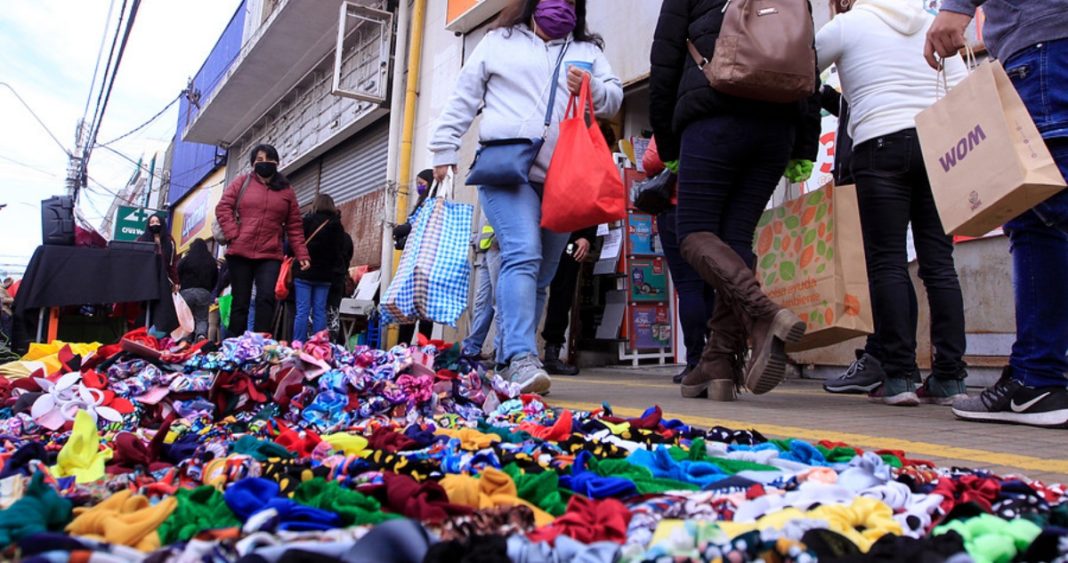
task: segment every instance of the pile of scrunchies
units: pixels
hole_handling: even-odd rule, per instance
[[[332,345],[323,333],[294,348],[253,333],[221,343],[192,346],[156,340],[141,330],[110,346],[56,343],[34,346],[20,360],[0,365],[0,559],[42,562],[212,562],[219,561],[470,562],[889,561],[1068,561],[1068,494],[1062,485],[968,469],[939,467],[897,451],[863,451],[846,444],[767,438],[754,430],[694,428],[652,407],[638,417],[618,416],[608,404],[590,413],[552,407],[552,399],[520,394],[516,386],[460,358],[457,347],[438,342],[386,351]]]

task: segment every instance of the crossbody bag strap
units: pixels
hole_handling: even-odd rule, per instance
[[[687,47],[690,54],[692,58],[699,68],[703,70],[704,66],[708,64],[709,60],[702,55],[700,53],[696,47],[693,42],[687,39]]]
[[[305,241],[305,244],[307,244],[328,224],[330,220],[328,219],[321,224]]]
[[[557,60],[551,83],[551,89],[544,124],[544,129],[542,139],[547,138],[554,110],[555,100],[557,92],[559,75],[563,60],[570,45],[569,39],[562,48]]]
[[[251,180],[251,173],[248,173],[245,178],[239,192],[234,204],[233,210],[233,214],[236,222],[240,225],[240,219],[239,204]]]

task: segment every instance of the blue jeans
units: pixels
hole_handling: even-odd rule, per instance
[[[519,185],[508,187],[479,187],[479,197],[483,211],[494,230],[501,254],[501,268],[496,295],[499,331],[503,331],[503,345],[497,349],[497,361],[503,364],[521,356],[537,355],[536,332],[546,302],[547,292],[570,234],[558,233],[540,228],[541,210],[541,185]]]
[[[491,249],[482,255],[481,263],[477,264],[475,268],[478,286],[477,286],[473,312],[473,318],[469,336],[462,342],[462,353],[466,356],[477,356],[481,354],[484,343],[495,316],[495,274],[499,272],[500,254],[498,249]],[[500,330],[498,330],[498,344],[500,340]],[[491,266],[492,262],[496,262],[496,266]]]
[[[327,282],[316,282],[299,279],[294,280],[296,304],[296,314],[294,320],[293,341],[305,342],[308,337],[308,320],[310,315],[312,319],[312,330],[314,335],[327,328],[326,312],[327,302],[331,284]]]
[[[1013,257],[1017,336],[1010,359],[1014,377],[1026,385],[1039,387],[1068,386],[1068,292],[1064,287],[1068,278],[1068,191],[1063,191],[1005,224]],[[1004,66],[1064,176],[1068,179],[1068,40],[1063,39],[1035,45],[1004,62]]]
[[[715,294],[713,288],[705,282],[701,278],[689,263],[684,260],[680,252],[676,224],[676,211],[674,207],[657,216],[657,226],[668,268],[679,299],[678,313],[686,349],[686,364],[692,368],[699,363],[708,332],[707,323],[713,312]]]

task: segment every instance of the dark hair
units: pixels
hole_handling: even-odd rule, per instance
[[[533,17],[536,8],[540,0],[513,0],[511,4],[502,10],[500,14],[493,24],[492,29],[504,29],[506,34],[513,28],[520,25],[529,25]],[[575,0],[576,16],[576,25],[572,32],[573,39],[577,42],[589,42],[594,44],[603,51],[605,42],[600,35],[589,31],[586,27],[587,0]]]
[[[319,213],[325,213],[333,215],[337,215],[339,214],[332,197],[326,194],[320,194],[315,197],[313,207],[314,212]]]
[[[254,167],[257,155],[262,151],[268,160],[276,162],[280,162],[279,154],[276,148],[268,144],[257,144],[250,152],[249,158],[250,166]],[[275,175],[270,178],[267,184],[270,189],[276,190],[280,190],[290,186],[289,180],[280,172],[276,171]]]
[[[429,185],[433,184],[434,178],[433,169],[424,169],[417,174],[417,178],[422,179]]]
[[[160,254],[166,258],[172,255],[174,248],[174,244],[167,221],[166,216],[158,212],[150,216],[149,220],[154,217],[159,219],[161,228],[159,233],[160,243]],[[137,241],[146,242],[155,242],[155,235],[147,228],[148,222],[146,220],[146,227],[144,233],[138,237]]]

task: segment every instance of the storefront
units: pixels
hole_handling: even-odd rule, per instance
[[[176,243],[177,250],[180,254],[185,252],[197,237],[212,241],[212,226],[215,206],[221,198],[224,188],[225,168],[218,168],[192,189],[174,206],[172,225],[172,235]]]

